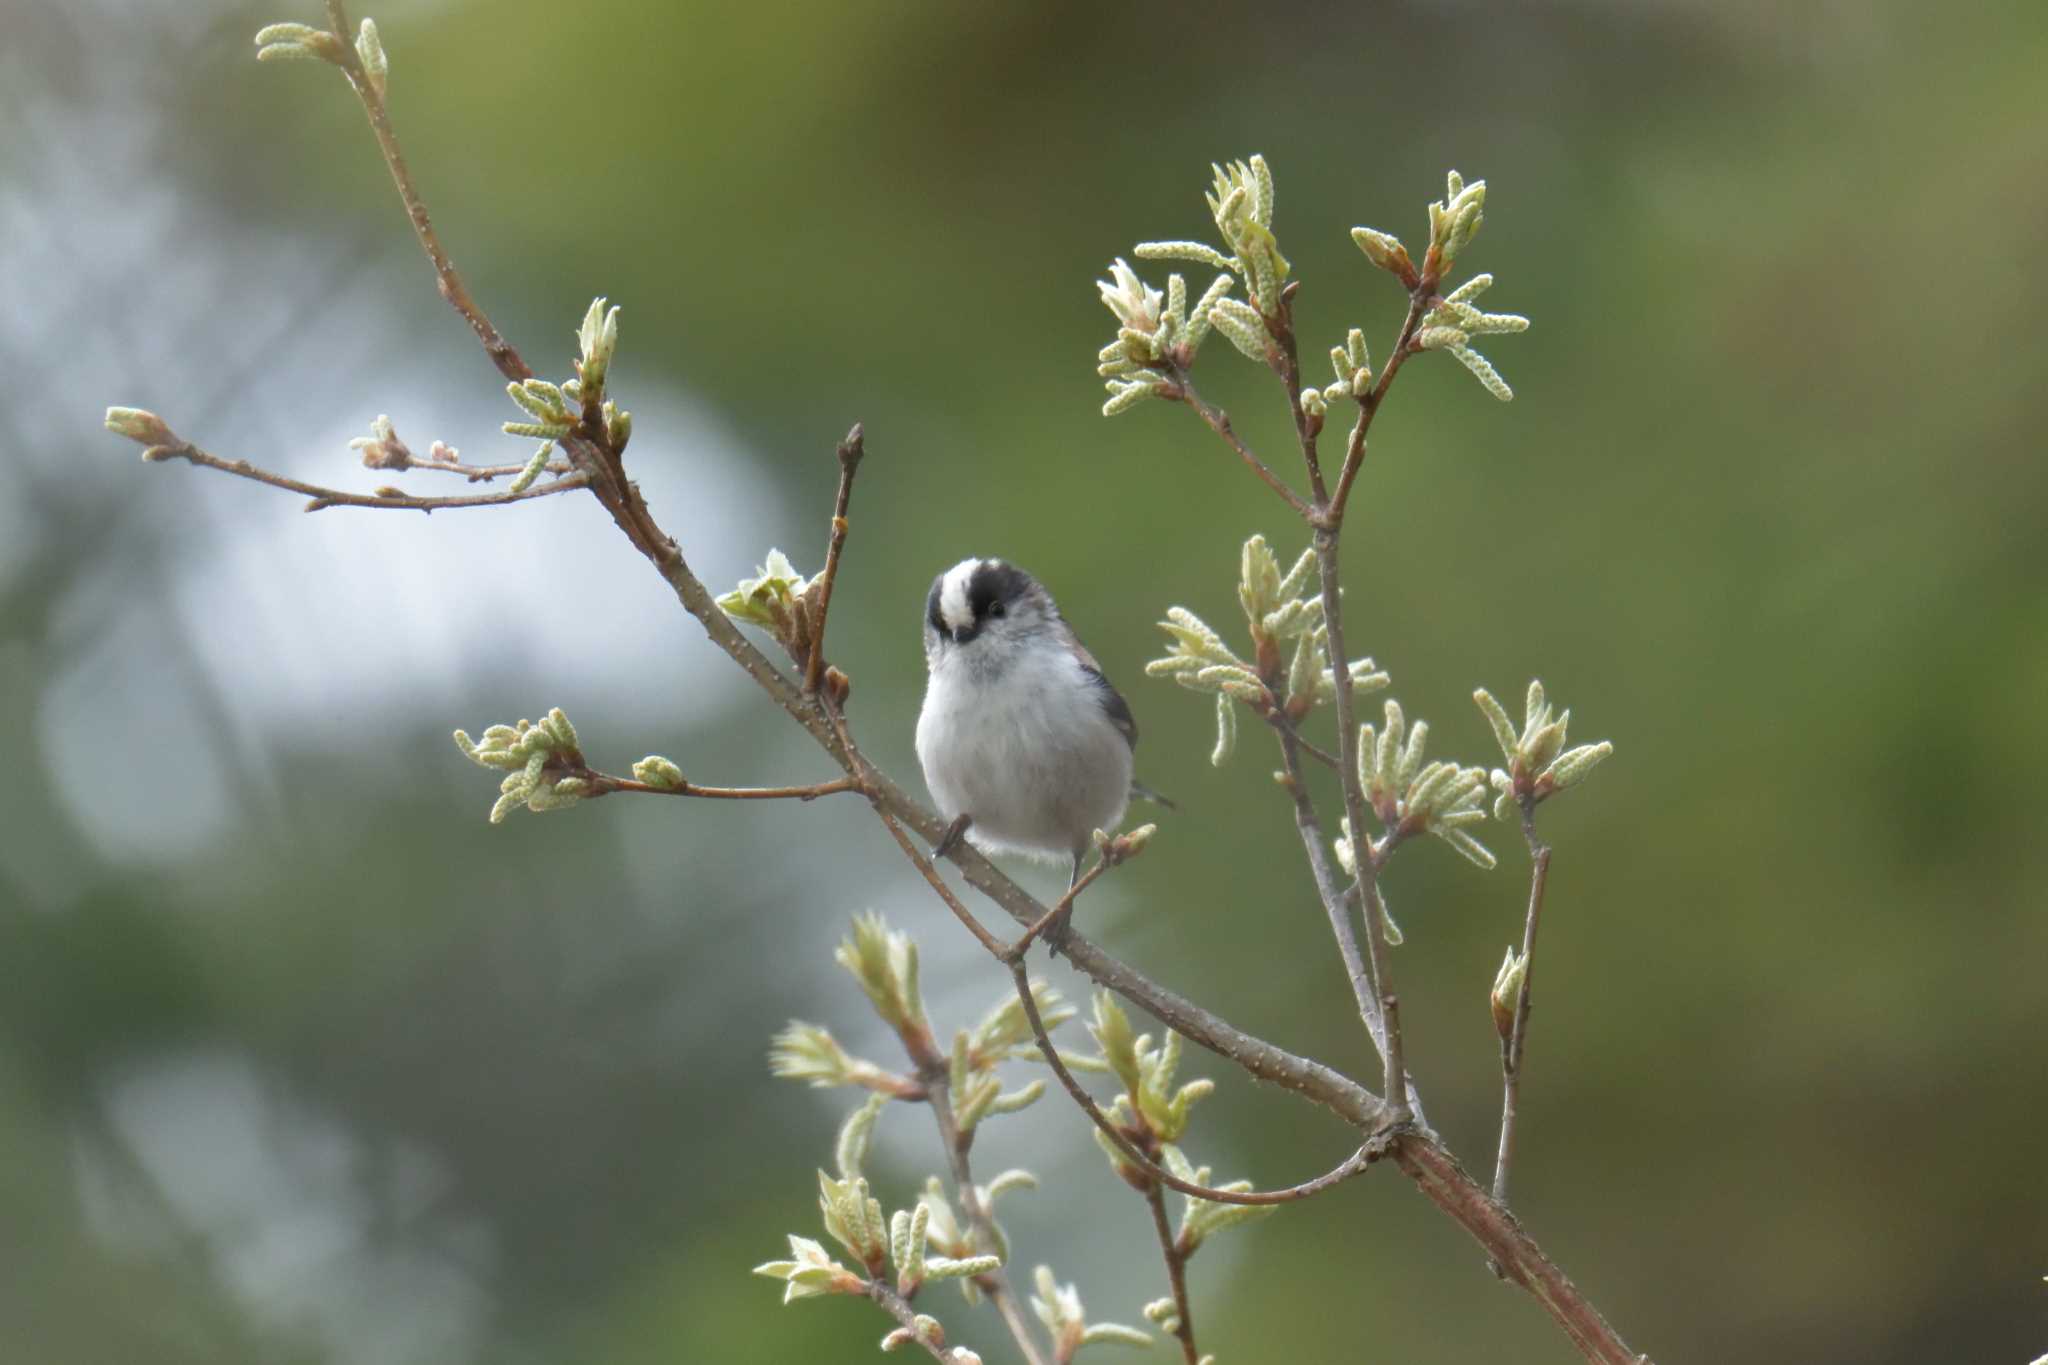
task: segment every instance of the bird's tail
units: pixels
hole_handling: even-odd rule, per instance
[[[1135,779],[1130,783],[1130,795],[1135,798],[1144,800],[1173,811],[1179,811],[1178,803]]]

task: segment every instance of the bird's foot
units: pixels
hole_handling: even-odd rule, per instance
[[[952,821],[932,849],[931,856],[935,861],[947,857],[963,840],[966,832],[973,822],[971,814],[963,812]]]
[[[1061,957],[1070,932],[1074,906],[1073,901],[1069,900],[1049,915],[1049,921],[1038,935],[1046,945],[1050,956],[1055,959]]]

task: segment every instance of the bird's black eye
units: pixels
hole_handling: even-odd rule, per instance
[[[1006,613],[1006,607],[1002,602],[998,601],[990,605],[988,613],[991,617],[1003,617]]]

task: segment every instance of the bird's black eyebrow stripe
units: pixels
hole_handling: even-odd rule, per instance
[[[1031,581],[1028,574],[1000,561],[985,561],[971,574],[967,594],[970,610],[977,621],[986,617],[991,606],[998,602],[1013,603],[1023,596]]]

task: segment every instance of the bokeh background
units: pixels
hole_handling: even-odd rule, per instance
[[[632,468],[702,575],[729,584],[775,545],[815,568],[831,499],[833,441],[859,418],[870,440],[832,632],[870,751],[913,781],[920,599],[933,572],[968,554],[1007,554],[1043,576],[1135,705],[1147,778],[1183,800],[1152,852],[1084,911],[1111,948],[1251,1029],[1370,1077],[1370,1061],[1256,737],[1212,770],[1208,706],[1140,673],[1170,602],[1229,622],[1238,543],[1301,535],[1190,415],[1160,406],[1104,422],[1092,355],[1112,330],[1091,282],[1137,239],[1204,235],[1208,161],[1262,150],[1272,162],[1310,357],[1356,323],[1383,352],[1402,301],[1346,238],[1362,222],[1416,239],[1448,165],[1490,181],[1489,224],[1466,260],[1533,329],[1488,347],[1519,396],[1498,406],[1447,359],[1414,363],[1378,426],[1348,545],[1353,631],[1450,755],[1487,757],[1472,686],[1512,696],[1536,674],[1617,757],[1544,820],[1557,847],[1516,1184],[1518,1211],[1638,1347],[1665,1361],[2021,1362],[2048,1348],[2041,773],[2048,760],[2048,461],[2043,461],[2048,15],[2037,5],[1531,4],[725,6],[394,1],[380,10],[400,131],[447,241],[498,324],[556,378],[593,292],[625,305],[615,389],[638,418]],[[445,516],[298,511],[298,499],[181,466],[145,467],[98,423],[106,403],[148,405],[214,451],[367,488],[344,442],[386,411],[417,450],[439,436],[475,459],[519,459],[496,376],[433,288],[352,99],[326,70],[251,62],[250,32],[316,6],[7,1],[0,59],[0,341],[14,395],[0,463],[0,1223],[0,1357],[25,1363],[865,1361],[884,1323],[861,1303],[777,1304],[748,1269],[815,1224],[813,1176],[851,1099],[768,1080],[766,1039],[793,1015],[889,1055],[830,953],[851,912],[876,907],[922,940],[934,1014],[965,1023],[1004,987],[854,802],[786,808],[625,801],[487,827],[493,785],[445,737],[562,704],[608,768],[658,750],[707,782],[823,778],[826,762],[719,657],[593,505],[569,499]],[[1462,1234],[1390,1171],[1217,1242],[1192,1269],[1202,1341],[1225,1362],[1574,1358],[1529,1299],[1496,1284]],[[1527,863],[1505,828],[1494,874],[1419,846],[1391,874],[1412,1059],[1445,1136],[1483,1168],[1498,1107],[1486,988],[1519,919]],[[1129,1319],[1163,1287],[1145,1223],[1068,1108],[1052,1100],[984,1136],[981,1168],[1030,1165],[1047,1184],[1007,1205],[1021,1270],[1049,1261],[1101,1317]],[[1224,1176],[1300,1180],[1347,1149],[1327,1117],[1196,1057],[1221,1083],[1192,1146]],[[1269,387],[1219,341],[1202,364],[1210,391],[1289,469]],[[937,1158],[923,1118],[889,1114],[877,1174],[899,1201]],[[997,1332],[940,1294],[955,1335],[1008,1359]]]

